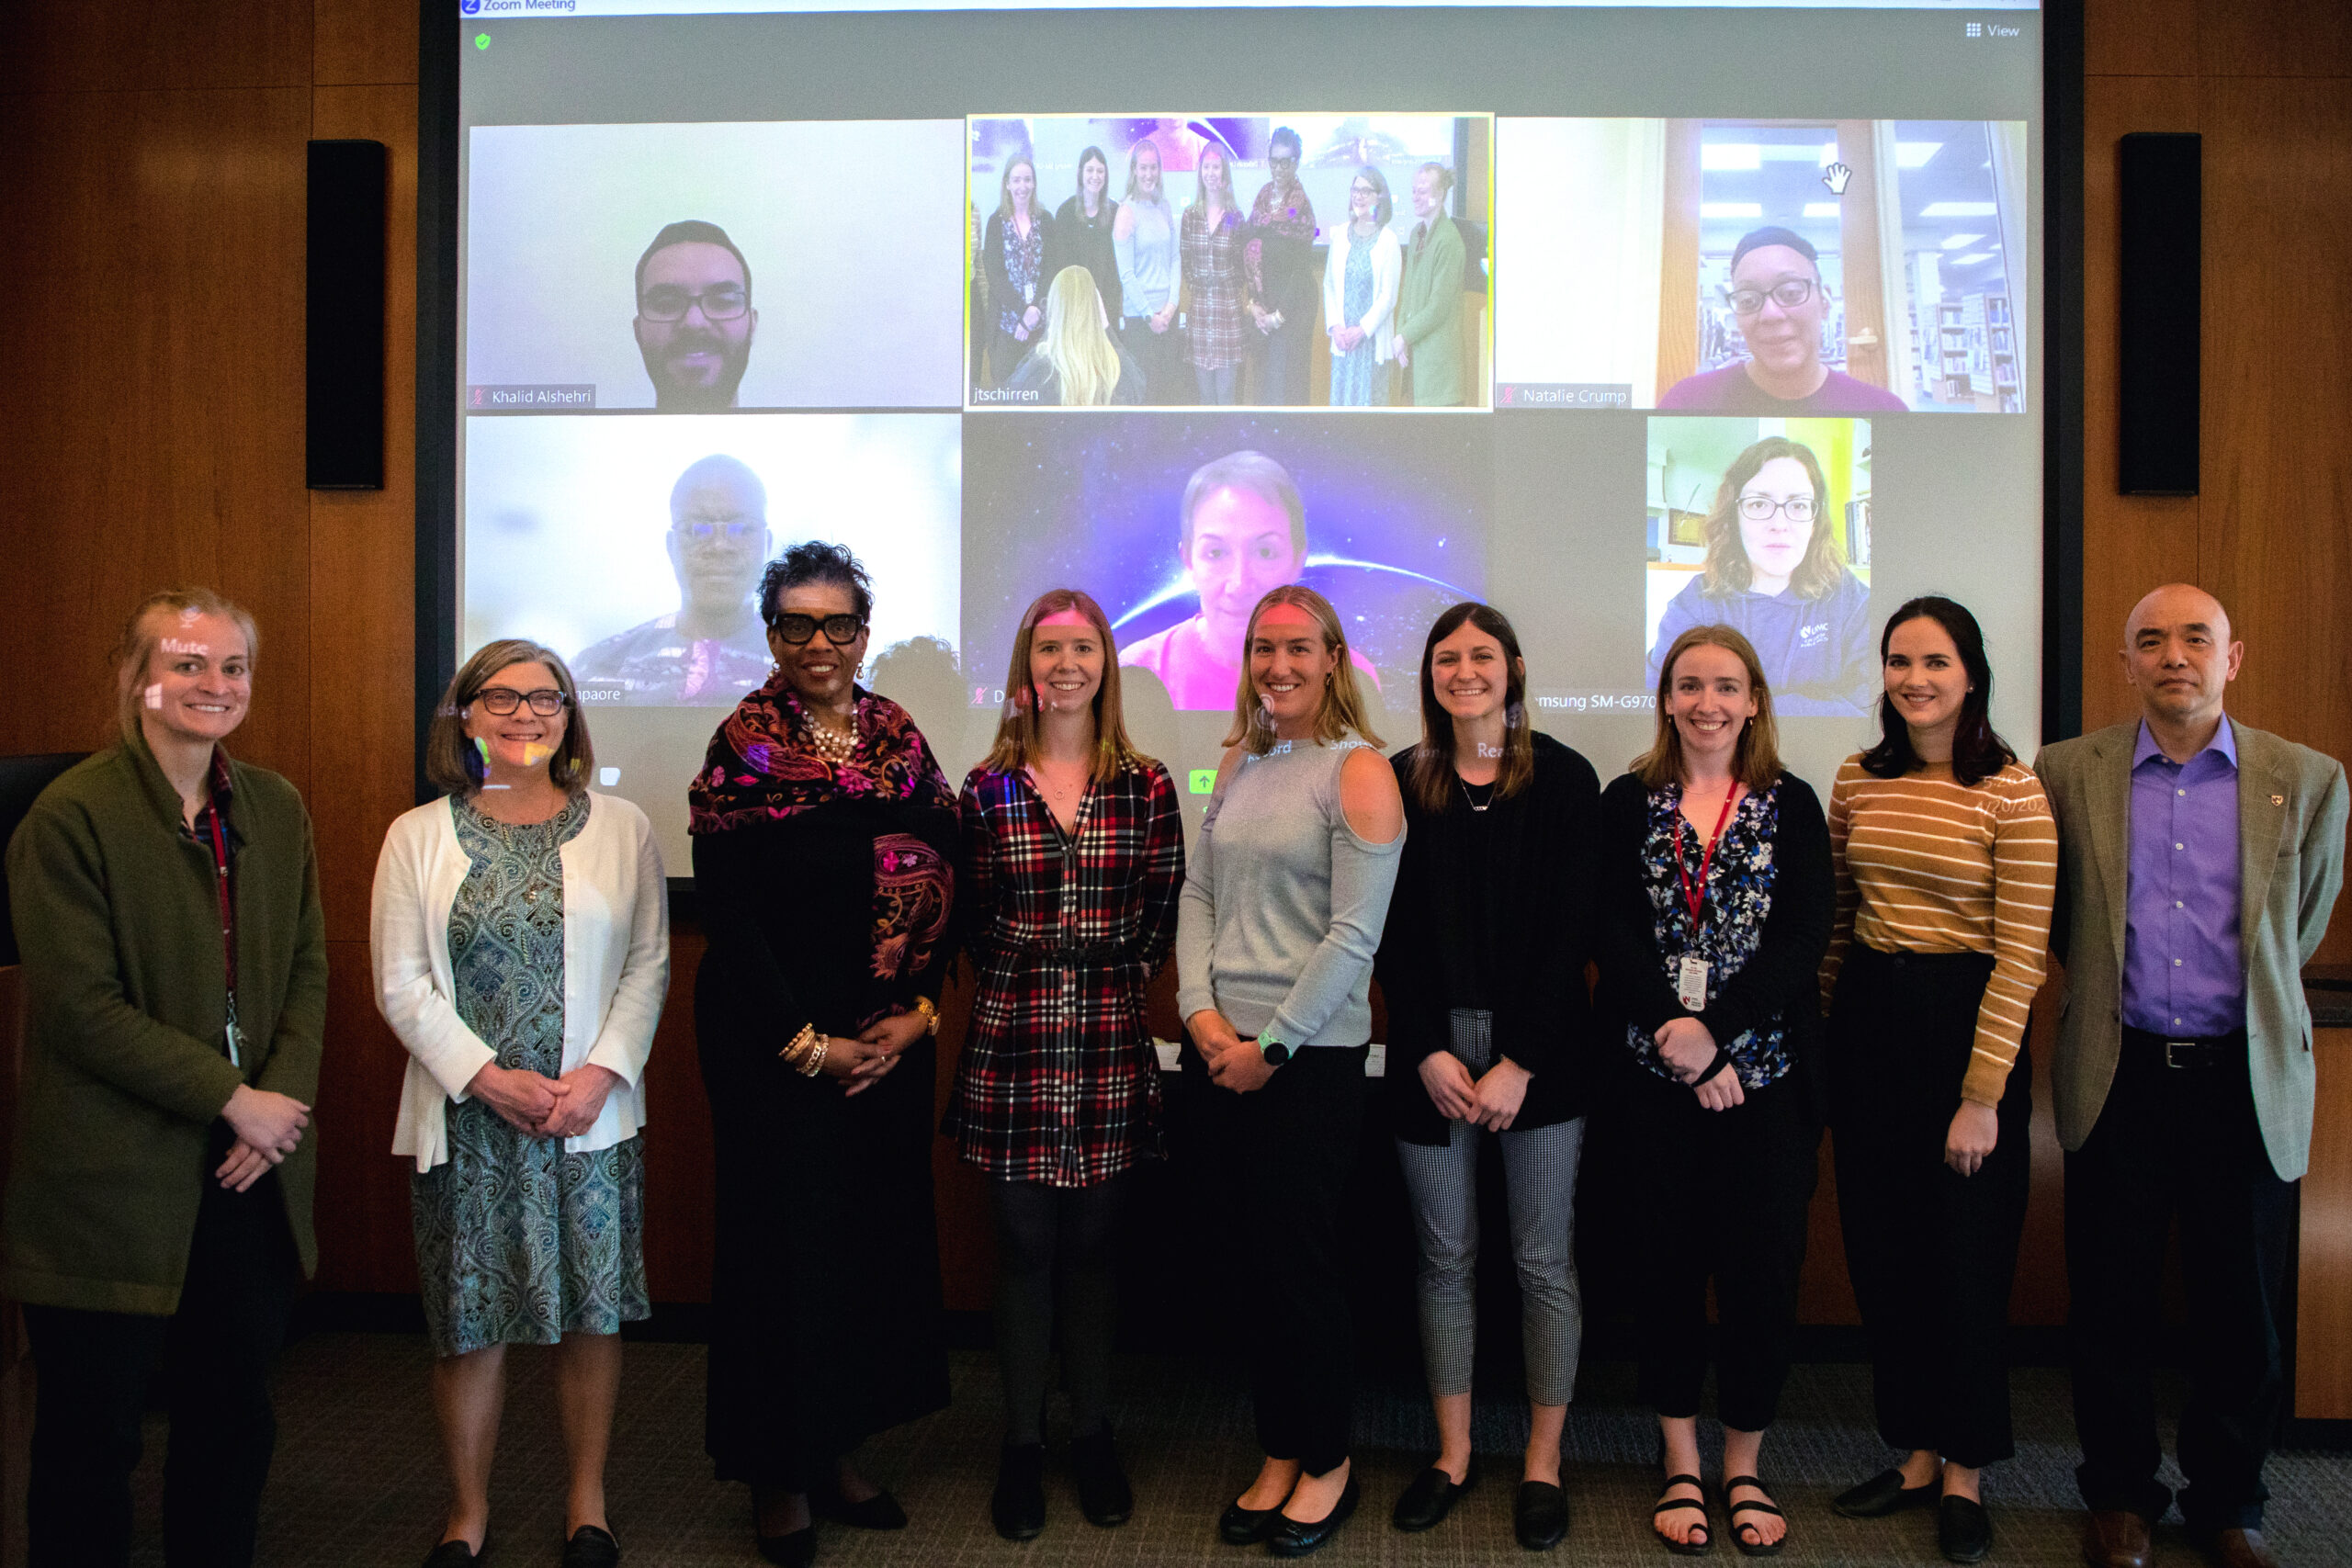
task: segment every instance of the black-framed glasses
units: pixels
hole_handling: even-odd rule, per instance
[[[1784,514],[1792,525],[1803,525],[1812,523],[1816,512],[1815,501],[1811,496],[1800,495],[1778,502],[1768,496],[1757,494],[1742,494],[1737,501],[1738,513],[1748,522],[1761,522],[1772,517],[1776,512]]]
[[[763,535],[767,527],[763,521],[755,519],[738,519],[726,521],[701,520],[673,523],[673,533],[700,542],[707,542],[716,537],[731,542],[740,542]]]
[[[477,694],[477,700],[492,715],[502,716],[514,715],[526,702],[534,715],[544,717],[551,717],[563,711],[570,700],[560,690],[541,688],[526,694],[506,687],[492,686],[483,688]]]
[[[1725,297],[1737,315],[1750,316],[1759,313],[1767,299],[1787,310],[1803,306],[1812,298],[1815,285],[1810,278],[1784,279],[1768,290],[1750,288],[1726,288]]]
[[[820,627],[828,641],[838,647],[853,643],[867,626],[865,619],[852,613],[818,617],[794,612],[777,615],[774,628],[784,642],[793,646],[806,645]]]
[[[658,285],[641,293],[638,313],[645,320],[662,324],[681,321],[691,306],[699,305],[707,321],[729,321],[741,317],[748,309],[748,289],[742,285],[729,283],[694,292],[676,286]]]

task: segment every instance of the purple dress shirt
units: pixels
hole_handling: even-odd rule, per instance
[[[2246,1019],[2241,939],[2241,888],[2237,757],[2232,725],[2224,716],[2211,742],[2184,765],[2161,752],[2144,721],[2140,728],[2131,773],[2128,886],[2121,1019],[2130,1027],[2176,1039],[2214,1037],[2245,1027]]]

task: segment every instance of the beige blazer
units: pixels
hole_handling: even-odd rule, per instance
[[[2311,1022],[2299,976],[2324,934],[2342,880],[2347,811],[2345,767],[2325,754],[2233,721],[2238,760],[2242,947],[2251,1080],[2258,1123],[2273,1167],[2282,1180],[2299,1179],[2307,1167],[2315,1095]],[[2070,1151],[2080,1147],[2096,1124],[2116,1070],[2120,1046],[2120,987],[2124,959],[2131,764],[2141,722],[2135,720],[2043,748],[2034,763],[2058,821],[2061,865],[2052,947],[2067,968],[2052,1073],[2060,1141]]]

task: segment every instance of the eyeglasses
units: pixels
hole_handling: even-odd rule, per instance
[[[1759,312],[1768,298],[1786,310],[1800,307],[1811,299],[1815,285],[1810,278],[1786,279],[1765,291],[1750,288],[1725,290],[1725,297],[1736,313],[1743,316],[1752,316]]]
[[[509,688],[493,686],[481,689],[477,694],[477,699],[488,712],[495,716],[512,716],[526,701],[533,714],[544,717],[551,717],[563,711],[570,702],[564,693],[552,689],[540,689],[526,694]]]
[[[752,538],[765,533],[765,524],[758,520],[733,520],[723,522],[700,521],[674,523],[672,531],[683,536],[698,541],[707,541],[719,536],[732,543]]]
[[[820,627],[829,642],[836,646],[844,646],[855,640],[867,625],[862,617],[847,613],[820,618],[801,614],[786,613],[776,617],[773,627],[785,643],[794,646],[807,645]]]
[[[741,317],[748,308],[748,290],[743,285],[723,284],[699,292],[665,285],[647,289],[639,298],[639,314],[646,321],[665,324],[682,320],[690,307],[699,304],[707,321],[731,321]]]
[[[1785,515],[1792,524],[1804,526],[1813,521],[1816,511],[1815,500],[1809,496],[1796,496],[1779,502],[1767,496],[1743,493],[1737,500],[1738,513],[1748,522],[1763,522],[1778,512]]]
[[[1277,154],[1270,156],[1270,167],[1277,168],[1287,167],[1295,169],[1300,160],[1295,155]]]

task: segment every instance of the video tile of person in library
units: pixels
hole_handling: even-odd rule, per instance
[[[1368,164],[1357,172],[1351,184],[1349,220],[1329,233],[1323,286],[1325,328],[1331,359],[1329,394],[1330,406],[1377,407],[1389,403],[1390,365],[1397,344],[1392,323],[1402,280],[1403,251],[1391,228],[1393,204],[1385,176]]]
[[[1828,815],[1838,886],[1837,919],[1822,971],[1839,1210],[1848,1265],[1870,1346],[1878,1435],[1905,1460],[1838,1495],[1833,1506],[1859,1518],[1934,1506],[1940,1550],[1953,1562],[1978,1562],[1994,1544],[1978,1472],[2015,1453],[2010,1420],[2007,1309],[2030,1179],[2031,1065],[2022,1055],[2030,1004],[2041,986],[2056,878],[2057,835],[2041,786],[1989,724],[1994,677],[1977,620],[1955,601],[1931,595],[1905,602],[1882,633],[1881,740],[1840,765]]]
[[[1147,987],[1172,952],[1184,857],[1180,798],[1164,765],[1137,752],[1125,733],[1115,641],[1099,604],[1080,591],[1061,589],[1041,595],[1023,615],[1007,673],[1007,702],[990,755],[968,773],[959,801],[965,851],[961,920],[978,974],[969,1028],[958,1060],[947,1125],[966,1161],[986,1173],[999,1245],[994,1329],[1007,1427],[989,1513],[1006,1540],[1032,1540],[1046,1527],[1044,1410],[1056,1328],[1071,1412],[1070,1461],[1082,1516],[1100,1528],[1125,1523],[1135,1503],[1111,1430],[1111,1362],[1116,1322],[1118,1245],[1137,1165],[1156,1154],[1163,1136],[1159,1061],[1141,1004]]]
[[[1815,245],[1794,231],[1775,225],[1747,232],[1735,246],[1726,293],[1749,355],[1746,360],[1684,378],[1659,397],[1660,410],[1763,415],[1856,414],[1905,411],[1906,405],[1892,392],[1823,365],[1820,344],[1830,304]]]
[[[1705,525],[1706,553],[1702,570],[1668,602],[1647,661],[1650,681],[1661,677],[1664,650],[1692,626],[1729,625],[1757,649],[1782,716],[1860,716],[1871,712],[1875,684],[1869,635],[1869,589],[1846,565],[1831,513],[1831,492],[1818,458],[1809,446],[1774,435],[1747,446],[1726,471]]]
[[[684,220],[665,225],[637,263],[634,334],[661,412],[682,413],[724,412],[733,408],[747,367],[760,314],[752,305],[752,272],[746,258],[719,225],[701,220]]]
[[[991,384],[1001,387],[1031,351],[1044,327],[1045,296],[1049,278],[1052,220],[1040,204],[1035,162],[1025,152],[1008,160],[1001,177],[999,206],[988,220],[981,243],[981,259],[994,315],[993,336],[989,352]]]
[[[1248,304],[1259,366],[1257,402],[1268,405],[1298,405],[1306,402],[1316,293],[1312,252],[1317,226],[1314,207],[1298,177],[1305,147],[1295,130],[1279,126],[1268,142],[1270,177],[1253,198],[1245,258],[1249,285]]]
[[[507,1345],[556,1345],[560,1414],[568,1464],[564,1568],[605,1568],[620,1557],[605,1505],[605,1467],[622,1367],[620,1325],[650,1315],[643,1254],[645,1069],[667,990],[670,957],[667,883],[646,815],[628,800],[588,792],[594,751],[572,677],[555,652],[525,639],[499,639],[477,650],[452,680],[425,739],[425,769],[445,795],[396,818],[382,845],[372,894],[370,946],[379,1010],[410,1055],[391,1151],[414,1161],[411,1185],[415,1251],[433,1362],[431,1380],[454,1500],[427,1568],[466,1568],[486,1551],[491,1472],[505,1396]]]
[[[729,456],[714,454],[688,466],[672,489],[665,547],[681,593],[680,608],[595,643],[578,655],[575,670],[590,705],[696,706],[730,705],[768,679],[773,664],[755,598],[761,570],[770,548],[765,485],[747,465]]]
[[[1104,306],[1094,275],[1084,265],[1074,264],[1061,268],[1046,289],[1043,331],[1032,351],[1006,380],[1002,389],[1012,401],[1037,406],[1136,406],[1145,402],[1148,389],[1145,372],[1119,339],[1109,331]]]
[[[2177,1498],[2163,1478],[2155,1367],[2178,1360],[2188,1382],[2175,1449],[2186,1485],[2176,1495],[2191,1541],[2215,1568],[2277,1568],[2264,1537],[2267,1458],[2293,1397],[2290,1327],[2301,1179],[2313,1165],[2316,1077],[2302,972],[2322,944],[2344,882],[2348,791],[2342,761],[2230,716],[2227,693],[2247,653],[2221,602],[2192,583],[2169,583],[2147,592],[2127,615],[2119,655],[2140,713],[2120,724],[2045,747],[2034,762],[2055,812],[2064,893],[2052,943],[2072,988],[2050,1065],[2064,1173],[2073,1409],[2083,1459],[2075,1475],[2085,1509],[2083,1554],[2091,1568],[2148,1568],[2152,1529]],[[2166,1257],[2176,1235],[2188,1314],[2177,1358],[2166,1351]],[[2301,1236],[2326,1228],[2303,1193]]]
[[[1194,374],[1198,404],[1227,405],[1237,403],[1241,366],[1249,352],[1245,311],[1248,286],[1244,262],[1246,220],[1238,209],[1229,151],[1213,141],[1202,146],[1196,156],[1197,194],[1182,216],[1180,225],[1180,265],[1187,324],[1185,354]]]
[[[1101,148],[1090,145],[1081,152],[1076,171],[1078,189],[1055,210],[1046,265],[1047,276],[1054,277],[1071,265],[1082,266],[1091,276],[1112,324],[1115,326],[1121,316],[1121,286],[1114,240],[1121,204],[1109,192],[1109,166]]]
[[[1584,976],[1596,906],[1592,852],[1600,784],[1588,761],[1529,724],[1525,666],[1510,621],[1488,605],[1464,602],[1441,614],[1429,632],[1420,669],[1421,740],[1392,759],[1406,816],[1406,840],[1375,966],[1389,1016],[1383,1100],[1409,1195],[1421,1260],[1416,1287],[1425,1371],[1440,1450],[1394,1505],[1392,1523],[1406,1532],[1436,1528],[1477,1478],[1471,1440],[1481,1144],[1498,1143],[1518,1277],[1530,1434],[1512,1510],[1515,1538],[1528,1551],[1556,1547],[1569,1529],[1560,1443],[1576,1376],[1583,1324],[1575,1267],[1573,1206],[1590,1086],[1592,1021]]]
[[[1697,1556],[1713,1542],[1696,1427],[1707,1362],[1709,1282],[1716,1305],[1717,1411],[1725,1431],[1720,1497],[1735,1543],[1747,1556],[1776,1553],[1788,1524],[1760,1479],[1760,1448],[1787,1379],[1820,1134],[1817,972],[1830,932],[1835,890],[1827,829],[1816,795],[1779,762],[1771,687],[1753,649],[1734,627],[1694,626],[1675,638],[1658,682],[1655,742],[1602,795],[1600,1018],[1617,1043],[1613,1107],[1646,1248],[1634,1286],[1642,1325],[1639,1394],[1658,1415],[1665,1483],[1650,1526],[1670,1553]]]
[[[1361,1488],[1351,1466],[1354,1359],[1340,1213],[1359,1153],[1368,1097],[1369,986],[1406,832],[1397,783],[1361,706],[1340,616],[1319,592],[1292,585],[1272,590],[1251,611],[1247,660],[1213,794],[1188,866],[1178,927],[1178,1007],[1191,1040],[1187,1073],[1204,1076],[1205,1142],[1220,1183],[1235,1265],[1216,1336],[1248,1363],[1261,1467],[1256,1478],[1219,1516],[1219,1536],[1230,1545],[1266,1543],[1275,1557],[1305,1557],[1329,1542],[1357,1506]]]
[[[1244,668],[1249,617],[1266,592],[1296,581],[1306,567],[1308,549],[1304,502],[1288,470],[1263,453],[1243,450],[1212,460],[1190,476],[1180,503],[1179,558],[1199,599],[1193,616],[1132,644],[1120,657],[1121,663],[1148,671],[1159,680],[1179,711],[1214,711],[1229,705]],[[1370,661],[1351,649],[1352,665],[1377,687],[1377,679]]]
[[[718,1478],[752,1487],[757,1551],[775,1562],[807,1564],[816,1553],[815,1516],[872,1530],[903,1528],[904,1509],[858,1472],[854,1453],[868,1437],[945,1406],[949,1396],[932,1168],[937,1001],[954,951],[955,863],[960,852],[955,793],[906,710],[856,683],[870,636],[871,579],[845,547],[811,540],[768,564],[759,595],[777,672],[722,722],[687,793],[695,872],[709,947],[697,974],[695,1024],[716,1158],[712,1302],[705,1438]]]
[[[1466,251],[1459,228],[1444,208],[1454,181],[1453,172],[1433,161],[1423,165],[1413,177],[1411,197],[1417,220],[1408,247],[1395,322],[1394,357],[1409,374],[1415,407],[1453,407],[1470,400],[1460,326]]]
[[[149,1378],[163,1371],[171,1443],[164,1469],[162,1525],[167,1562],[249,1565],[277,1432],[268,1383],[302,1278],[315,1271],[315,1142],[307,1135],[319,1080],[328,988],[327,942],[309,818],[286,778],[232,758],[224,746],[250,711],[259,637],[250,614],[210,590],[191,588],[155,594],[135,609],[114,652],[118,739],[48,784],[7,843],[6,865],[26,1010],[21,1095],[6,1197],[1,1290],[19,1304],[40,1394],[32,1420],[26,1504],[29,1562],[127,1565]]]
[[[1182,299],[1182,265],[1178,219],[1163,190],[1163,154],[1148,136],[1131,147],[1125,197],[1114,223],[1114,251],[1119,275],[1122,343],[1142,368],[1147,400],[1156,406],[1188,404],[1193,389],[1182,333],[1175,324]]]

